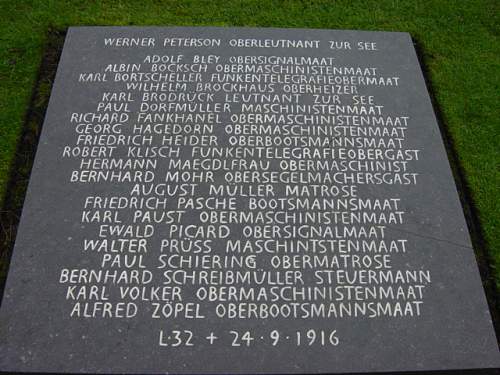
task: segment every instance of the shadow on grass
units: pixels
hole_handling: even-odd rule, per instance
[[[5,197],[0,214],[0,299],[3,293],[8,266],[13,247],[31,170],[52,86],[55,76],[65,37],[66,31],[56,30],[49,30],[43,56],[25,119],[21,137],[18,144],[14,162],[11,168],[11,174]],[[496,287],[495,276],[491,267],[491,259],[482,229],[479,222],[477,210],[473,204],[471,192],[466,180],[464,172],[460,164],[442,114],[437,106],[435,96],[429,78],[429,73],[425,64],[426,56],[418,41],[413,40],[441,131],[442,138],[445,145],[471,236],[494,324],[498,340],[499,336],[500,303]],[[455,375],[459,374],[468,375],[484,375],[497,374],[497,370],[449,370],[451,371],[417,372],[403,372],[376,373],[380,375]]]
[[[65,37],[65,31],[49,29],[41,63],[33,89],[32,94],[25,118],[20,138],[16,150],[13,163],[10,168],[10,177],[0,214],[0,298],[3,294],[7,270],[15,239],[19,221],[38,142],[50,95]]]

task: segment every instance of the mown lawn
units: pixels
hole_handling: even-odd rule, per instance
[[[396,0],[358,1],[165,1],[49,1],[0,0],[0,202],[4,197],[11,168],[44,50],[52,30],[62,30],[73,25],[198,25],[318,28],[405,31],[410,32],[422,48],[424,61],[442,115],[466,178],[485,235],[486,245],[496,276],[496,284],[500,286],[500,111],[500,0],[444,1],[400,1]]]

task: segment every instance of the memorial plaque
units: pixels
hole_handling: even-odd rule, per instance
[[[499,365],[499,352],[468,231],[435,116],[409,33],[292,29],[80,27],[68,31],[39,144],[0,311],[0,371],[47,372],[216,374],[235,373],[328,373],[493,368]]]

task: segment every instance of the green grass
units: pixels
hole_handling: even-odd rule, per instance
[[[437,100],[469,184],[485,235],[488,250],[496,270],[496,282],[500,287],[500,154],[500,106],[499,102],[500,82],[500,0],[454,1],[399,1],[395,0],[359,1],[156,1],[149,0],[133,1],[43,1],[0,0],[0,201],[4,196],[11,167],[45,46],[51,30],[62,30],[71,25],[193,25],[287,27],[408,31],[418,41],[424,51],[424,62],[428,69]]]

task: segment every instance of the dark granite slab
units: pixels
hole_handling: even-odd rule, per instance
[[[436,120],[409,33],[290,29],[82,27],[69,29],[49,105],[28,190],[0,312],[0,371],[50,372],[223,374],[228,373],[328,373],[492,368],[499,365],[499,351],[462,209]],[[357,199],[393,205],[361,210],[375,215],[379,225],[363,224],[334,222],[311,225],[327,232],[311,235],[309,239],[326,240],[322,252],[232,254],[251,263],[241,269],[270,277],[262,286],[271,297],[271,283],[286,283],[273,291],[288,298],[293,287],[322,287],[333,296],[314,300],[330,316],[310,318],[312,302],[296,297],[265,301],[226,301],[220,293],[214,301],[200,300],[211,287],[221,290],[217,277],[239,269],[211,264],[215,256],[226,257],[227,241],[246,240],[256,248],[261,223],[242,224],[201,222],[201,210],[207,215],[222,208],[193,209],[178,200],[210,196],[210,183],[224,185],[227,172],[210,163],[191,196],[180,191],[167,198],[167,205],[155,211],[184,212],[181,221],[153,223],[154,233],[149,238],[147,221],[133,224],[135,208],[93,210],[82,220],[86,202],[90,208],[96,198],[126,197],[128,203],[135,182],[117,181],[83,182],[80,156],[65,156],[65,147],[82,152],[86,135],[100,135],[96,124],[120,124],[120,135],[132,135],[140,113],[153,113],[140,105],[145,89],[130,89],[116,74],[153,72],[146,55],[165,56],[166,78],[163,94],[205,92],[196,85],[224,79],[227,84],[254,83],[251,74],[260,74],[261,87],[226,86],[227,92],[214,92],[214,96],[197,96],[200,105],[193,110],[178,108],[184,115],[214,111],[218,115],[198,122],[211,125],[218,147],[229,147],[236,124],[251,124],[259,121],[236,116],[244,110],[233,94],[265,94],[299,93],[292,104],[311,105],[323,99],[360,112],[342,114],[339,107],[326,110],[339,131],[349,131],[348,137],[339,134],[316,137],[329,138],[333,145],[318,147],[325,152],[319,159],[326,161],[383,161],[387,169],[369,180],[361,167],[354,183],[342,181],[344,171],[330,187],[355,186]],[[218,271],[209,285],[176,285],[162,275],[177,265],[172,248],[161,244],[172,239],[172,225],[195,225],[203,228],[202,242],[210,239],[206,272]],[[270,146],[274,153],[250,157],[227,156],[207,159],[270,161],[269,171],[255,167],[262,179],[267,171],[283,176],[293,171],[289,161],[306,160],[304,141],[299,139],[296,154],[283,155],[283,146]],[[163,182],[171,159],[194,160],[192,145],[180,145],[178,154],[145,158],[158,164],[120,171],[153,172],[155,184]],[[107,253],[84,249],[85,240],[117,240],[125,238],[130,261],[145,242],[148,250],[128,268],[117,241]],[[128,145],[117,144],[113,152],[109,147],[115,140],[90,138],[92,145],[105,145],[92,159],[117,158],[139,160],[147,145],[127,156]],[[69,271],[81,269],[126,272],[131,283],[87,282],[79,270],[69,283]],[[248,187],[254,182],[225,184],[242,187],[228,212],[278,212],[280,208],[252,209]],[[120,286],[144,286],[146,299],[151,298],[151,286],[161,287],[159,307],[151,302],[120,298]],[[341,239],[394,247],[394,252],[362,252],[340,246]],[[303,234],[286,235],[286,223],[265,238],[271,244],[293,244]],[[284,180],[260,184],[276,193],[261,197],[264,205],[286,195]],[[187,136],[195,119],[142,120],[141,124],[181,124]],[[260,56],[257,61],[247,57],[246,64],[263,67],[264,72],[238,72],[236,56]],[[314,84],[282,69],[278,75],[271,69],[314,66],[316,70],[304,73],[304,77],[314,77]],[[128,118],[94,120],[71,115],[86,113],[126,113]],[[105,46],[105,38],[142,38],[137,46]],[[129,236],[110,236],[108,225],[134,225]],[[304,256],[327,256],[328,266],[304,267]],[[306,199],[315,182],[309,180],[288,183],[303,188],[294,198]],[[356,213],[357,209],[294,209],[287,205],[288,212],[330,212]],[[366,143],[359,129],[386,129],[388,133],[371,135],[376,144]],[[279,123],[267,123],[267,128],[289,128],[302,122],[301,116]],[[274,263],[293,255],[301,267],[287,269]],[[230,228],[230,238],[209,238],[209,223],[216,232]],[[161,317],[160,311],[173,307],[179,308],[183,318]],[[239,311],[248,318],[217,317],[231,310],[231,306],[244,307]],[[132,271],[147,279],[150,271],[154,281],[143,285],[133,284]],[[164,134],[153,133],[151,146],[161,146]],[[342,200],[312,192],[308,199]],[[314,85],[323,87],[320,98],[307,91]],[[194,72],[198,54],[206,71]],[[236,289],[258,287],[254,282],[236,284]],[[268,318],[261,305],[275,312],[282,315]],[[151,103],[174,103],[179,95]],[[263,131],[244,136],[253,143]],[[213,74],[224,74],[250,75],[213,78]],[[356,227],[357,239],[343,230]],[[112,319],[102,312],[108,302]],[[341,144],[343,137],[354,140],[352,145]],[[127,94],[123,95],[103,97],[103,92]],[[348,164],[347,174],[360,165]],[[358,278],[350,285],[345,276]],[[260,318],[247,312],[255,308]],[[313,172],[312,164],[301,173]],[[144,76],[135,82],[151,82]],[[92,310],[96,317],[82,316]],[[315,120],[300,129],[317,125]]]

